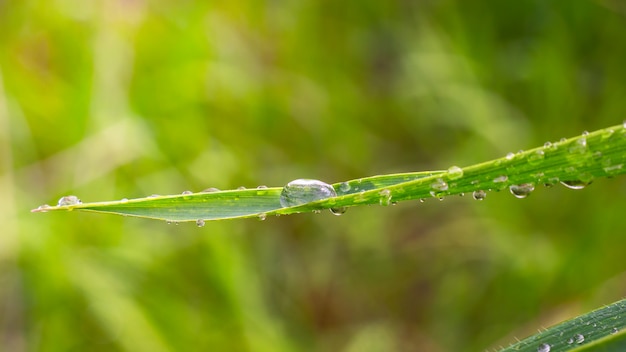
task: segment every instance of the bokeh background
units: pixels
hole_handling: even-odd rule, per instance
[[[452,165],[465,166],[621,122],[626,118],[626,4],[620,0],[558,1],[369,0],[351,1],[310,0],[186,1],[110,0],[0,0],[0,350],[14,351],[484,351],[507,345],[554,323],[626,296],[626,264],[624,254],[626,177],[599,180],[582,191],[539,187],[528,199],[518,200],[506,192],[490,193],[482,203],[466,197],[349,209],[345,215],[305,214],[267,219],[209,222],[205,227],[85,213],[30,214],[29,210],[72,193],[88,202],[216,188],[280,186],[295,178],[313,178],[333,182],[386,173],[444,169]]]

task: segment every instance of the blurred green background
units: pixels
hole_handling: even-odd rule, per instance
[[[85,213],[30,214],[29,210],[71,193],[88,202],[216,188],[280,186],[295,178],[314,178],[332,182],[385,173],[443,169],[453,165],[465,166],[621,122],[626,115],[626,5],[620,0],[575,1],[331,0],[161,1],[0,0],[0,293],[0,350],[12,351],[481,351],[506,345],[547,326],[626,296],[626,265],[624,251],[626,177],[600,180],[581,191],[540,187],[528,199],[518,200],[506,192],[490,193],[484,202],[462,197],[350,209],[344,216],[306,214],[268,219],[209,222],[205,227]]]

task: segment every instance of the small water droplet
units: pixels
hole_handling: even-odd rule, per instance
[[[560,143],[561,141],[561,143],[566,141],[568,140],[564,137],[559,140]]]
[[[567,344],[571,344],[575,341],[574,340],[573,338],[569,338],[567,341]]]
[[[617,165],[612,165],[604,167],[603,170],[609,175],[615,175],[621,172],[622,168],[623,168],[623,164],[615,164]]]
[[[283,189],[280,196],[281,206],[288,207],[300,205],[319,200],[337,196],[336,192],[332,186],[319,180],[307,179],[299,179],[289,182]]]
[[[122,203],[127,203],[129,201],[128,198],[123,198],[119,201]]]
[[[450,166],[452,167],[448,168],[448,176],[450,180],[454,180],[458,179],[462,177],[464,173],[462,169],[460,167],[456,166]]]
[[[203,193],[208,193],[217,192],[221,191],[217,188],[212,187],[208,188],[207,188],[200,192]]]
[[[240,186],[236,189],[239,190],[246,190],[246,187],[244,186]]]
[[[619,330],[618,329],[614,327],[613,329],[612,327],[611,334],[616,334]]]
[[[587,141],[585,137],[577,139],[574,143],[573,142],[570,146],[568,150],[570,154],[584,154],[588,151],[587,145]]]
[[[334,215],[338,216],[342,215],[347,211],[347,207],[337,207],[333,208],[330,208],[330,212]]]
[[[350,191],[351,187],[349,183],[347,182],[342,182],[339,187],[339,189],[342,193],[346,193]]]
[[[574,339],[577,344],[581,344],[585,340],[584,335],[580,334],[576,334],[574,337]]]
[[[76,196],[72,195],[68,195],[60,198],[57,204],[57,206],[64,206],[77,205],[82,203],[80,199]]]
[[[582,189],[592,183],[590,182],[586,182],[579,180],[573,180],[569,181],[561,181],[560,183],[567,188],[577,190]]]
[[[525,183],[523,184],[516,185],[512,185],[509,187],[511,194],[512,194],[517,198],[521,198],[519,199],[526,198],[535,189],[534,184],[530,183]]]
[[[321,212],[321,210],[319,209],[313,210],[313,213],[316,214],[320,214]]]
[[[196,221],[196,225],[199,227],[201,227],[205,226],[205,221],[203,219],[199,219]]]
[[[548,178],[544,183],[544,185],[546,188],[550,188],[552,187],[561,181],[559,179],[558,177],[550,177],[552,178]]]
[[[263,221],[266,220],[267,214],[265,213],[259,213],[257,217],[259,221]]]
[[[46,204],[42,204],[44,205],[41,205],[36,209],[42,212],[47,212],[47,209],[51,208],[50,207],[50,205]]]
[[[473,192],[473,197],[475,200],[479,200],[481,201],[485,199],[486,197],[486,192],[483,190],[478,190]]]
[[[550,352],[551,348],[551,346],[550,345],[546,343],[543,343],[539,345],[537,349],[537,352]]]
[[[419,201],[420,203],[424,203],[425,201],[425,199],[424,198],[420,198]]]
[[[188,190],[184,191],[183,190],[182,195],[189,195],[193,194],[193,192]]]
[[[161,196],[157,194],[153,194],[151,195],[150,195],[146,198],[154,198],[159,197]]]
[[[500,175],[502,176],[499,176],[494,179],[493,180],[494,183],[503,183],[507,181],[508,181],[508,176],[504,175]]]
[[[260,185],[256,188],[260,190],[264,189],[267,189],[268,187],[264,185]]]
[[[530,154],[528,157],[528,162],[532,165],[537,165],[541,163],[544,160],[545,156],[545,152],[542,150],[536,150],[535,152]]]
[[[548,141],[544,143],[544,147],[548,149],[552,147],[552,143],[549,141]]]
[[[511,160],[515,157],[515,154],[511,152],[510,152],[506,154],[505,158],[510,161]]]
[[[380,197],[379,200],[379,204],[383,206],[387,206],[390,205],[392,196],[390,190],[386,189],[385,189],[379,192]]]
[[[436,181],[431,184],[431,190],[430,192],[431,196],[435,197],[439,197],[443,196],[448,189],[449,187],[447,183],[440,178],[439,177]]]
[[[589,134],[589,132],[585,130],[585,131],[582,132],[582,136],[588,136]]]

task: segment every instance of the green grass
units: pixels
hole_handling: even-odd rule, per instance
[[[582,189],[598,178],[615,176],[626,173],[626,126],[620,125],[599,130],[592,133],[586,132],[580,136],[555,142],[548,142],[543,146],[515,154],[511,153],[502,158],[462,168],[454,166],[445,171],[419,172],[368,177],[332,184],[337,196],[311,197],[313,201],[303,202],[289,206],[281,205],[281,187],[221,191],[215,190],[197,193],[185,192],[180,195],[157,196],[108,202],[63,204],[51,207],[46,205],[33,210],[33,212],[46,212],[60,210],[78,210],[148,218],[177,222],[194,221],[204,225],[204,220],[214,220],[255,217],[263,220],[268,216],[274,216],[375,204],[387,205],[401,201],[424,199],[432,197],[442,199],[447,196],[471,193],[482,200],[483,196],[478,197],[476,192],[509,190],[516,198],[525,198],[541,185],[550,187],[560,183],[571,189]],[[306,193],[316,192],[312,189]]]
[[[0,0],[0,303],[0,349],[12,351],[162,351],[207,350],[230,351],[490,351],[624,297],[625,176],[607,177],[600,162],[592,184],[577,192],[558,185],[548,189],[538,182],[529,198],[517,199],[507,189],[487,191],[484,201],[448,194],[441,202],[430,194],[431,182],[411,180],[410,198],[423,194],[426,201],[408,200],[409,194],[379,192],[406,180],[394,180],[366,196],[371,205],[352,206],[341,216],[314,213],[256,219],[259,209],[240,215],[248,219],[167,225],[165,221],[98,214],[86,211],[31,213],[32,207],[75,193],[86,204],[128,198],[130,203],[184,201],[181,192],[215,187],[225,191],[209,197],[225,197],[244,185],[251,197],[263,183],[275,194],[269,201],[276,207],[278,189],[301,177],[317,179],[342,189],[342,181],[373,175],[393,176],[409,171],[446,170],[454,164],[485,182],[485,191],[494,178],[475,169],[508,174],[504,160],[499,169],[491,162],[513,153],[621,123],[626,117],[626,52],[624,6],[615,0],[563,2],[477,0],[321,2],[315,0],[218,2]],[[515,157],[522,175],[537,167]],[[602,144],[593,132],[587,147],[596,151]],[[469,187],[446,181],[450,193]],[[145,202],[140,198],[156,193],[170,196]],[[564,166],[577,162],[552,153]],[[357,198],[340,194],[339,199],[352,204]],[[322,200],[316,208],[331,207]],[[595,344],[586,338],[582,348]]]

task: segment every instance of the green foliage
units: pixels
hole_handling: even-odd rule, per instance
[[[596,351],[622,351],[626,345],[626,334],[624,329],[626,325],[626,299],[581,316],[572,319],[552,327],[533,336],[518,342],[500,351],[503,352],[511,352],[516,351],[529,352]]]
[[[616,0],[564,2],[526,1],[291,1],[150,1],[0,0],[0,196],[0,344],[2,350],[91,351],[209,350],[228,351],[482,351],[504,346],[546,327],[617,300],[624,296],[623,211],[626,207],[625,177],[604,178],[580,191],[538,186],[529,198],[519,200],[506,191],[489,193],[484,202],[448,195],[444,200],[408,201],[383,209],[379,205],[353,207],[340,217],[324,214],[206,222],[204,228],[83,212],[30,214],[31,207],[67,194],[78,194],[86,204],[99,200],[144,197],[151,194],[179,194],[184,190],[255,188],[261,184],[281,186],[302,176],[332,182],[373,175],[471,165],[559,139],[618,124],[626,117],[626,52],[624,6]]]
[[[614,176],[626,173],[626,126],[615,126],[591,133],[585,132],[582,136],[545,145],[516,155],[511,153],[500,159],[463,168],[454,166],[445,171],[397,174],[369,177],[338,183],[331,186],[317,181],[323,187],[334,188],[333,194],[314,195],[318,190],[308,186],[301,191],[308,201],[283,204],[283,198],[289,195],[286,191],[289,185],[284,188],[269,188],[262,186],[256,189],[225,191],[214,190],[199,193],[185,192],[181,195],[159,196],[129,200],[83,204],[74,196],[63,197],[56,207],[44,206],[37,208],[33,212],[45,212],[55,210],[80,210],[166,220],[171,222],[196,221],[200,226],[204,226],[204,220],[213,220],[254,217],[264,220],[267,216],[288,214],[329,209],[339,215],[348,207],[377,204],[388,205],[393,202],[434,197],[442,199],[446,196],[489,190],[502,190],[508,188],[515,197],[526,198],[538,184],[553,186],[559,182],[569,188],[582,189],[598,177]]]

